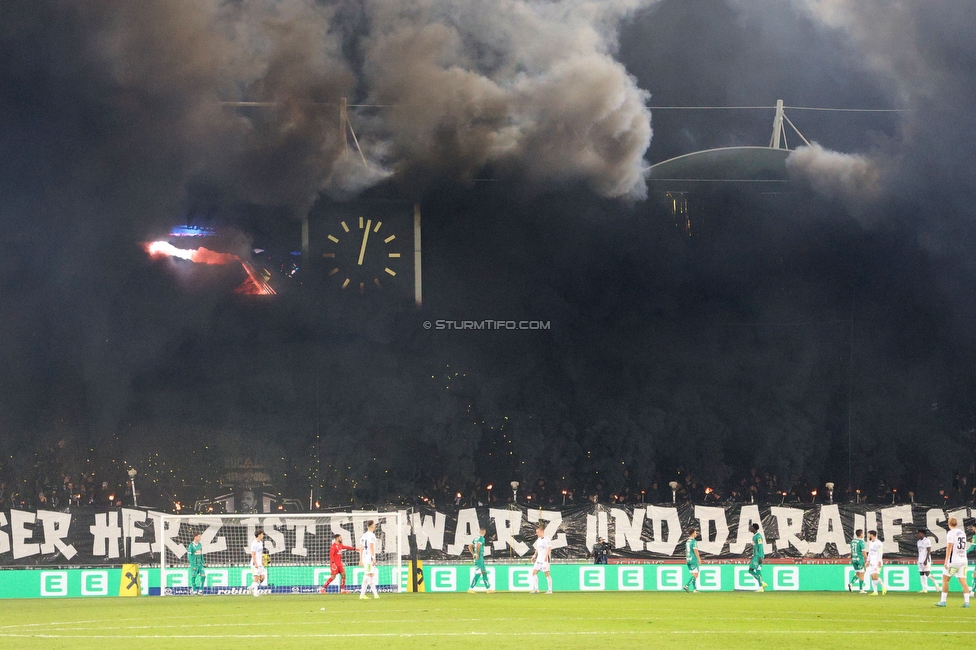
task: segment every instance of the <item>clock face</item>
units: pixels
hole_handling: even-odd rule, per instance
[[[381,290],[402,272],[401,241],[389,226],[385,230],[381,220],[360,216],[342,221],[331,228],[324,245],[323,259],[326,264],[328,275],[342,290],[364,294],[368,291]]]

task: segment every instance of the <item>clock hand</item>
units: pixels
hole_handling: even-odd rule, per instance
[[[364,235],[358,260],[358,265],[363,265],[364,254],[366,249],[368,236],[370,231],[371,220],[367,220]]]

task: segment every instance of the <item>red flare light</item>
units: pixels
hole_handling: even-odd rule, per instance
[[[222,265],[240,263],[248,276],[244,281],[234,292],[247,295],[272,295],[276,293],[261,274],[250,264],[242,260],[235,254],[218,252],[202,247],[192,250],[178,248],[165,241],[156,241],[142,245],[151,258],[156,259],[163,257],[174,257],[187,260],[195,263],[211,265]]]
[[[226,253],[221,253],[201,247],[195,250],[179,249],[165,241],[157,241],[143,245],[151,257],[156,258],[168,256],[184,259],[197,263],[217,265],[222,265],[241,261],[237,255]]]

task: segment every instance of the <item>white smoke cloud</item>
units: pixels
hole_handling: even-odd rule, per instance
[[[789,173],[795,178],[806,180],[815,190],[828,197],[862,202],[875,200],[879,195],[881,189],[880,182],[881,174],[876,164],[863,155],[842,153],[826,149],[815,142],[808,146],[800,146],[787,157],[786,164]]]

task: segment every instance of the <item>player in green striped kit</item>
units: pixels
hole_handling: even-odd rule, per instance
[[[697,592],[697,579],[699,575],[700,555],[697,546],[697,529],[691,529],[689,533],[689,538],[686,542],[686,561],[690,575],[690,579],[683,587],[684,591],[689,592]]]
[[[749,530],[753,533],[752,544],[753,549],[748,571],[756,580],[759,585],[758,592],[763,592],[768,585],[763,581],[762,576],[761,567],[764,556],[763,538],[758,524],[754,523],[750,525]]]
[[[205,586],[204,559],[201,541],[201,533],[198,532],[193,535],[193,541],[187,548],[187,554],[189,565],[189,578],[191,593],[195,594],[199,594],[201,589]]]
[[[476,570],[468,592],[473,594],[479,578],[483,579],[487,592],[491,593],[494,591],[490,586],[484,558],[484,552],[486,528],[481,527],[479,536],[475,537],[469,545],[469,549],[473,557]]]
[[[851,540],[850,544],[851,558],[851,563],[853,570],[852,578],[847,586],[848,591],[855,591],[854,585],[856,581],[860,584],[857,589],[859,591],[864,589],[864,571],[865,567],[864,562],[865,549],[866,545],[863,536],[863,530],[859,529],[855,531],[855,538]]]

